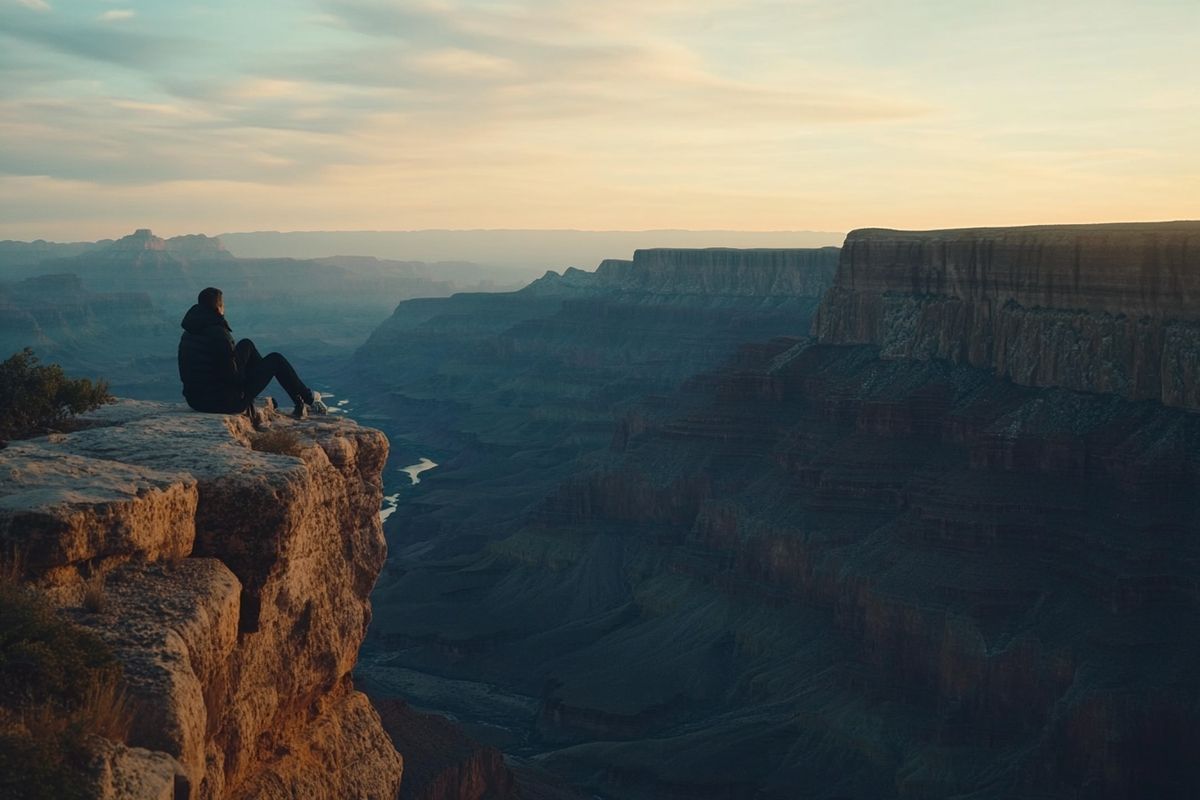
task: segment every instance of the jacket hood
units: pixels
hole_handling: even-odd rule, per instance
[[[208,327],[215,325],[220,325],[227,331],[232,331],[224,316],[212,309],[195,303],[186,313],[181,323],[181,327],[189,333],[198,334]]]

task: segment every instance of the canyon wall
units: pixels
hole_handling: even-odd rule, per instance
[[[76,274],[47,274],[10,283],[0,282],[0,359],[25,347],[34,347],[42,358],[53,359],[62,356],[77,363],[102,361],[116,352],[129,352],[159,337],[173,337],[175,324],[154,307],[148,295],[134,292],[104,293],[87,291]]]
[[[504,728],[511,751],[593,793],[624,798],[972,798],[976,800],[1116,800],[1129,797],[1192,798],[1200,794],[1200,695],[1194,630],[1200,622],[1200,416],[1132,392],[1156,339],[1142,332],[1194,324],[1194,223],[1174,225],[989,231],[987,247],[980,232],[854,234],[868,244],[844,257],[809,338],[802,324],[747,342],[671,390],[634,364],[605,451],[573,451],[552,463],[528,443],[565,430],[547,423],[534,399],[488,410],[513,433],[507,444],[460,451],[395,518],[431,522],[396,556],[375,597],[381,610],[371,646],[409,687],[414,673],[435,676],[492,704],[474,722]],[[640,351],[706,335],[701,316],[675,319],[676,330],[630,322],[605,305],[605,314],[542,325],[540,352],[568,352],[587,340],[629,342]],[[463,476],[502,474],[533,451],[529,483],[543,493],[500,516],[490,497]],[[489,380],[506,387],[530,380],[530,361],[491,359]],[[436,410],[449,382],[425,384],[431,427],[455,421]],[[545,281],[592,292],[596,278],[569,272]],[[448,552],[435,545],[457,534],[478,544]],[[1180,397],[1196,391],[1194,374],[1179,371]],[[655,297],[660,309],[688,303],[682,294]],[[1129,275],[1138,271],[1161,276],[1139,288]],[[712,318],[730,326],[741,308]]]
[[[837,276],[812,328],[822,343],[875,343],[886,358],[937,358],[988,368],[1018,383],[1112,394],[1135,400],[1148,399],[1183,408],[1200,409],[1200,222],[1173,222],[911,232],[869,229],[850,232],[842,252]]]
[[[0,452],[0,541],[20,562],[70,618],[107,641],[121,663],[135,719],[127,745],[110,744],[97,791],[100,796],[250,800],[254,798],[395,798],[403,765],[367,698],[353,687],[350,675],[372,611],[368,597],[386,556],[378,514],[388,442],[382,434],[344,419],[300,422],[278,418],[274,426],[296,435],[295,456],[257,450],[247,418],[198,414],[176,406],[127,401],[95,411],[78,432],[13,443]],[[101,584],[102,602],[84,602],[86,589]]]
[[[86,248],[0,241],[0,359],[24,347],[32,347],[42,359],[60,364],[70,375],[105,378],[120,396],[148,400],[178,400],[179,388],[175,362],[180,320],[202,289],[213,285],[224,290],[229,320],[238,338],[252,338],[262,353],[283,350],[305,378],[324,390],[328,377],[404,297],[443,297],[462,287],[495,288],[497,277],[476,265],[459,262],[428,264],[341,256],[319,259],[238,259],[229,254],[218,239],[195,234],[164,239],[143,228],[116,241],[105,241]]]
[[[833,279],[833,264],[839,250],[835,247],[812,249],[749,249],[711,248],[694,250],[661,248],[636,250],[632,261],[606,260],[594,271],[596,283],[601,287],[675,295],[696,294],[769,297],[780,296],[820,298]]]
[[[420,441],[438,456],[440,475],[456,474],[452,490],[431,489],[430,504],[406,508],[388,521],[399,536],[440,528],[443,512],[448,516],[447,539],[461,538],[452,548],[479,547],[481,531],[496,537],[582,457],[606,449],[622,407],[648,394],[672,393],[690,374],[719,365],[743,343],[806,328],[837,267],[837,248],[785,250],[639,250],[632,261],[607,261],[591,272],[575,269],[548,273],[520,291],[494,294],[469,293],[403,302],[358,351],[346,382],[356,386],[355,409],[378,420],[395,442]],[[465,529],[456,518],[466,508],[488,521]],[[405,521],[409,511],[420,511],[422,520]],[[503,454],[502,470],[492,461]]]

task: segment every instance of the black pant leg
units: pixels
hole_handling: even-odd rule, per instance
[[[263,359],[251,339],[242,339],[235,345],[234,352],[238,375],[244,378],[251,366],[256,364]]]
[[[247,400],[252,400],[265,389],[272,379],[276,380],[293,401],[300,399],[307,403],[312,402],[312,393],[299,378],[293,367],[283,355],[273,352],[264,357],[253,358],[248,362],[243,381],[244,391]],[[256,349],[252,356],[257,356]]]

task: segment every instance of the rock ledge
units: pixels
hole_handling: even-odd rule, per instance
[[[308,421],[276,420],[275,427],[297,435],[298,457],[252,449],[253,432],[245,418],[198,414],[176,405],[123,401],[90,415],[86,430],[16,443],[0,453],[0,545],[21,555],[25,569],[74,620],[102,635],[122,660],[136,721],[128,746],[101,747],[99,794],[115,798],[395,798],[403,766],[367,697],[354,690],[349,676],[370,617],[369,593],[384,562],[385,548],[379,517],[382,469],[389,448],[383,434],[341,418]],[[87,582],[105,585],[101,609],[86,611],[82,600]],[[164,764],[174,764],[172,793],[164,788]]]

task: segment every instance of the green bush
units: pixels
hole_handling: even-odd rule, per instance
[[[26,348],[0,363],[0,441],[39,435],[62,424],[70,416],[92,410],[112,400],[106,382],[68,378],[57,364],[40,365],[32,350]]]
[[[108,647],[93,635],[63,620],[45,599],[34,590],[10,578],[0,576],[0,798],[88,798],[92,785],[86,768],[91,755],[86,741],[92,733],[121,742],[127,738],[132,719],[121,688],[121,669]]]

